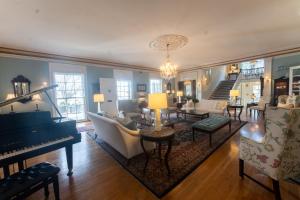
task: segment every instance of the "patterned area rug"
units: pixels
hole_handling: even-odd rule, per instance
[[[209,135],[201,133],[195,133],[195,142],[193,142],[191,129],[189,131],[190,124],[186,123],[179,123],[175,125],[175,129],[178,131],[175,136],[173,143],[171,152],[169,156],[169,164],[171,171],[171,176],[168,177],[166,168],[163,161],[161,162],[157,159],[150,158],[145,174],[143,170],[145,162],[145,158],[144,154],[138,155],[131,159],[129,163],[127,161],[123,156],[106,143],[99,138],[91,131],[87,133],[106,151],[114,158],[128,171],[159,198],[161,198],[171,190],[185,178],[204,161],[217,149],[241,128],[246,122],[232,121],[232,131],[230,134],[228,126],[226,126],[216,132],[212,135],[212,147],[209,147]],[[166,151],[166,146],[162,146],[162,156]],[[151,156],[155,157],[156,155]]]

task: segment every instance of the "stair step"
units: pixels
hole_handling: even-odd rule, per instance
[[[224,100],[228,100],[229,98],[230,91],[233,87],[236,81],[234,80],[224,80],[220,82],[215,89],[216,90],[213,90],[209,98],[209,99]]]

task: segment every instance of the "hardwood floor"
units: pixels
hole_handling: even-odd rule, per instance
[[[112,158],[86,135],[83,134],[82,142],[74,146],[74,174],[70,179],[67,175],[67,167],[64,149],[29,160],[28,165],[43,161],[48,161],[57,164],[61,169],[59,178],[61,199],[84,200],[102,199],[106,200],[117,199],[128,199],[133,200],[137,199],[150,200],[157,199],[151,192],[126,171]],[[243,181],[238,174],[239,140],[239,132],[238,132],[213,154],[191,174],[169,193],[161,199],[166,200],[182,199],[187,200],[201,199],[210,200],[232,200],[236,199],[251,200],[270,200],[274,199],[273,194],[246,178]],[[300,199],[300,187],[282,181],[280,184],[283,199],[288,200],[293,200]],[[255,138],[261,137],[260,124],[250,122],[240,130],[241,134],[247,134]],[[246,172],[258,179],[271,186],[271,182],[263,175],[246,165]],[[43,199],[43,190],[29,197],[31,199]],[[52,187],[50,193],[50,199],[53,199]],[[248,131],[252,129],[252,134]]]

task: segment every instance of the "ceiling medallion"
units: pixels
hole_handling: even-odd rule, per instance
[[[168,50],[175,50],[184,46],[188,43],[188,38],[182,35],[172,34],[165,34],[167,35],[162,35],[158,37],[154,40],[150,42],[149,47],[158,50],[167,51],[167,45],[169,45],[168,48]]]
[[[158,50],[167,51],[166,62],[162,65],[160,67],[160,74],[162,78],[168,81],[176,77],[177,73],[177,65],[171,62],[170,59],[169,51],[171,50],[175,50],[179,48],[181,48],[186,45],[188,41],[187,37],[180,35],[173,34],[169,34],[167,35],[163,35],[150,42],[149,47]]]

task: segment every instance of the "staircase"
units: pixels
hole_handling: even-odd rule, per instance
[[[216,88],[212,93],[209,98],[209,99],[214,100],[228,100],[230,98],[229,93],[230,95],[230,91],[233,87],[236,81],[237,80],[223,80],[225,81],[221,81]]]

